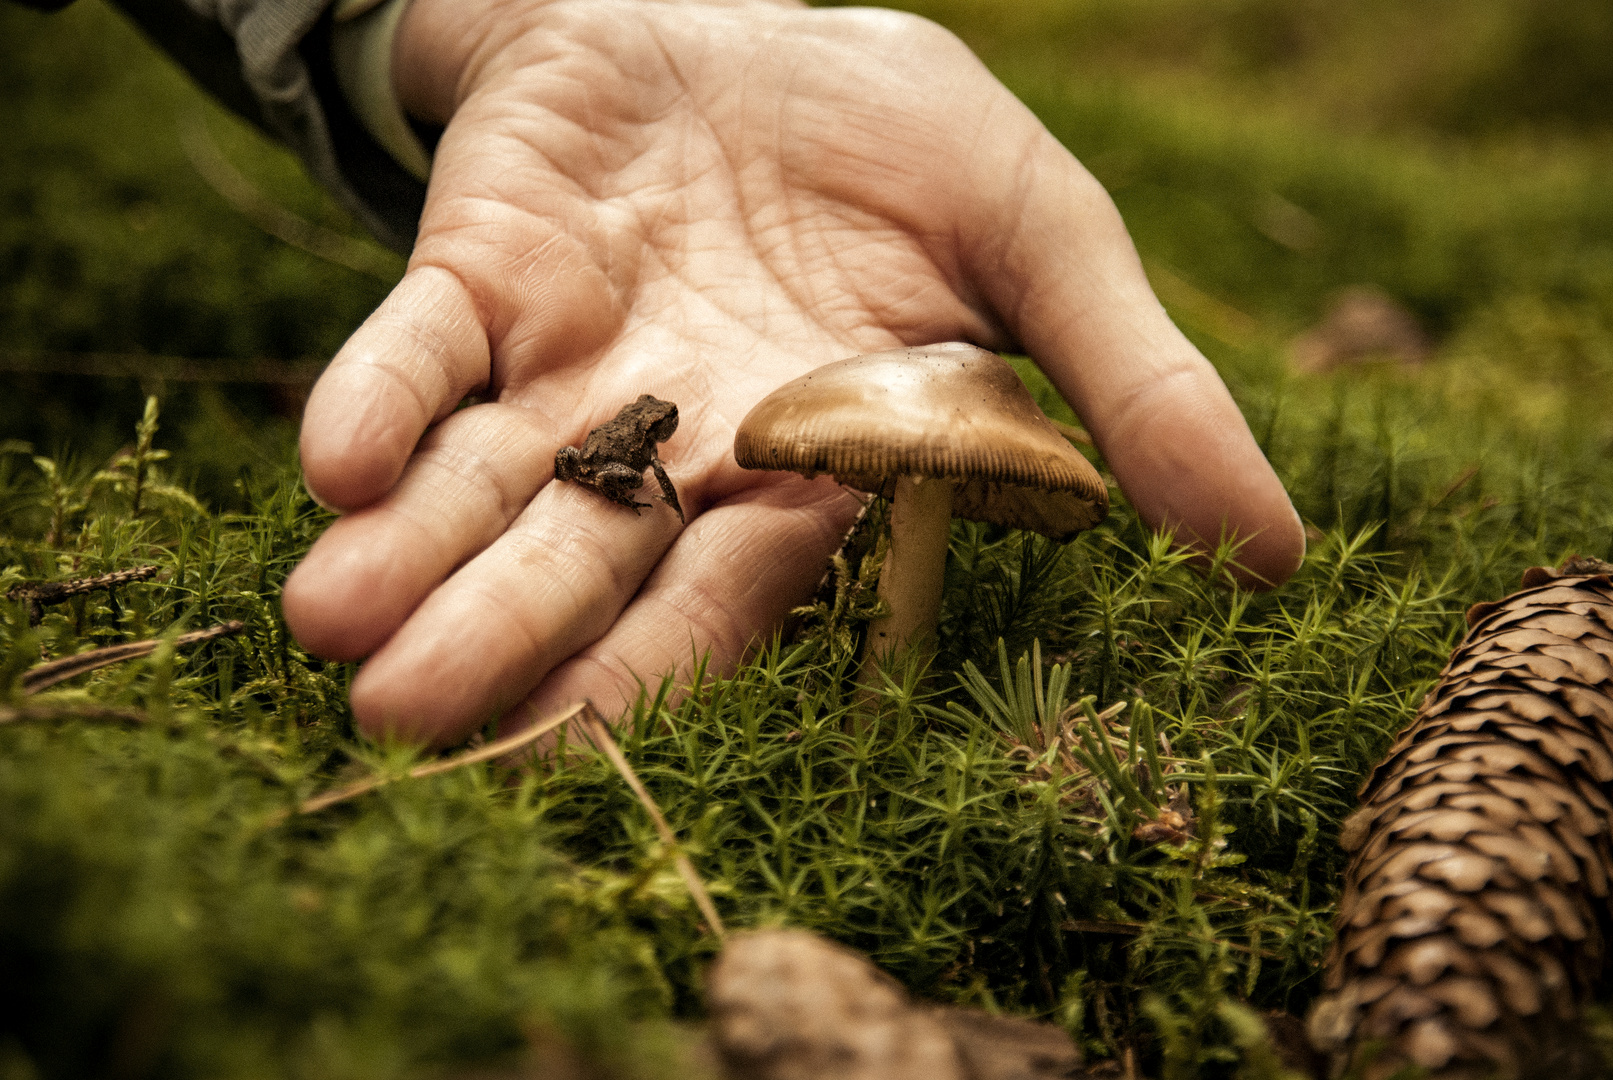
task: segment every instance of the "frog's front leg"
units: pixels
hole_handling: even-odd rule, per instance
[[[628,466],[618,463],[609,463],[596,467],[589,483],[613,502],[634,509],[636,515],[641,508],[649,508],[651,504],[637,501],[632,495],[643,486],[644,480],[642,470],[635,470]]]
[[[686,522],[676,491],[659,458],[652,456],[650,460],[650,466],[661,490],[663,501],[675,511],[681,523]]]

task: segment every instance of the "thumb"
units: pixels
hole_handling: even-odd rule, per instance
[[[1305,539],[1298,515],[1215,369],[1173,324],[1153,294],[1117,209],[1097,181],[1043,129],[1027,151],[1031,161],[1013,178],[979,176],[975,188],[988,202],[977,220],[993,223],[998,240],[977,242],[980,287],[1015,336],[1081,416],[1129,500],[1151,526],[1172,529],[1182,541],[1212,551],[1223,538],[1237,540],[1239,577],[1247,584],[1272,586],[1290,577],[1303,558]]]

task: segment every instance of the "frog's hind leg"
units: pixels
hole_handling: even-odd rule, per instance
[[[681,523],[686,522],[676,491],[659,458],[653,456],[650,461],[650,466],[661,490],[661,499],[675,511]]]
[[[597,490],[613,502],[632,509],[637,515],[641,509],[649,508],[651,504],[637,501],[633,496],[636,491],[644,485],[643,471],[636,471],[625,465],[617,464],[606,464],[594,472],[593,482]]]

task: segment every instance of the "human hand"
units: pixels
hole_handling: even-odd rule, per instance
[[[731,453],[734,428],[760,396],[823,362],[899,345],[961,340],[1030,354],[1083,418],[1128,497],[1148,522],[1214,543],[1225,531],[1246,539],[1240,562],[1253,576],[1277,583],[1296,568],[1305,544],[1297,516],[1220,380],[1155,301],[1119,216],[1100,186],[949,32],[916,17],[864,9],[814,10],[766,0],[412,0],[394,50],[395,86],[411,114],[444,124],[418,240],[405,278],[337,355],[308,401],[300,450],[309,489],[345,513],[287,581],[284,614],[302,644],[332,659],[368,658],[352,685],[352,706],[362,729],[446,744],[504,713],[507,725],[587,695],[611,708],[702,652],[726,669],[810,591],[858,504],[830,480],[740,470]],[[554,455],[644,392],[678,404],[683,424],[661,452],[684,503],[686,527],[663,507],[637,515],[573,484],[551,483]]]

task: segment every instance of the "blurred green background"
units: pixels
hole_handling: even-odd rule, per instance
[[[177,451],[181,473],[215,503],[231,501],[241,470],[286,460],[301,403],[297,379],[330,356],[402,272],[402,260],[363,240],[334,203],[305,180],[295,160],[209,101],[123,18],[105,5],[87,0],[51,16],[0,4],[0,92],[5,96],[8,131],[0,143],[0,416],[0,431],[50,452],[99,462],[129,438],[148,390],[163,397],[166,444]],[[358,271],[291,246],[255,223],[253,214],[299,217],[327,247],[344,239]],[[95,371],[138,371],[140,378],[85,374]],[[260,382],[264,362],[280,383]]]
[[[1015,0],[918,0],[909,7],[955,30],[1104,182],[1124,213],[1163,301],[1226,374],[1258,429],[1261,410],[1286,393],[1288,342],[1323,317],[1341,288],[1369,284],[1411,315],[1433,346],[1434,370],[1485,392],[1485,405],[1533,426],[1581,413],[1601,432],[1599,393],[1613,369],[1613,9],[1605,0]],[[207,101],[119,16],[94,0],[82,0],[53,17],[0,5],[0,74],[10,125],[0,156],[0,429],[42,451],[101,461],[128,437],[147,392],[159,392],[180,475],[213,505],[229,505],[244,470],[290,459],[303,383],[384,294],[403,262],[367,241],[285,154]],[[1296,492],[1314,520],[1334,509]]]

